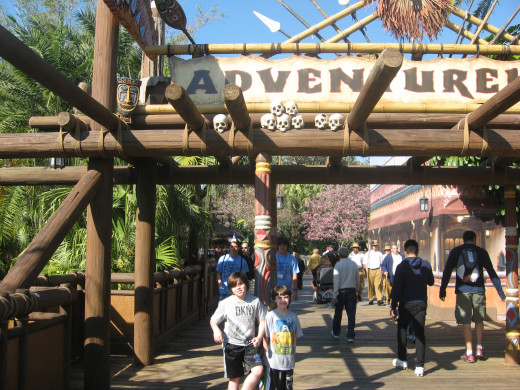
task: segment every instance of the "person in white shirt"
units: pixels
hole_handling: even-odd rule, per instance
[[[374,300],[374,294],[377,299],[379,305],[381,306],[385,305],[382,299],[382,278],[381,265],[383,258],[383,254],[378,249],[378,244],[376,240],[372,240],[371,245],[372,249],[365,254],[363,260],[363,265],[367,274],[368,284],[368,293],[369,305],[372,305]]]
[[[345,307],[348,319],[347,338],[347,342],[352,343],[354,340],[355,334],[354,330],[355,326],[355,322],[357,299],[357,292],[359,288],[360,280],[357,266],[355,262],[347,257],[349,249],[342,247],[338,252],[340,259],[336,264],[334,268],[333,285],[333,294],[332,303],[335,304],[335,312],[333,321],[333,325],[331,333],[332,337],[339,338],[341,327],[342,312]]]
[[[360,247],[358,243],[354,242],[351,247],[353,251],[349,254],[348,258],[356,263],[358,270],[360,281],[360,285],[357,292],[357,297],[358,301],[362,301],[362,293],[364,289],[366,274],[363,265],[363,258],[364,254],[359,252]]]

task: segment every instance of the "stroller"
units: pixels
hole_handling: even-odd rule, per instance
[[[332,298],[333,290],[333,275],[334,267],[331,265],[320,265],[315,269],[316,274],[315,283],[316,291],[314,291],[313,300],[316,304],[329,302]]]

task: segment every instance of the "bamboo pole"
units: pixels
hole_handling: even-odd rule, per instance
[[[294,36],[290,39],[284,43],[288,43],[299,42],[309,36],[314,35],[319,31],[341,19],[355,12],[364,6],[364,1],[362,0],[355,4],[345,9],[326,19],[302,32]]]
[[[495,44],[497,40],[501,38],[504,33],[506,29],[520,11],[520,5],[513,13],[506,22],[495,35],[495,36],[489,43],[490,45]]]
[[[494,0],[494,1],[481,23],[479,25],[475,33],[473,38],[471,40],[470,44],[474,44],[488,20],[491,15],[493,10],[498,2],[498,0]]]
[[[154,356],[153,317],[154,312],[153,295],[154,284],[153,279],[155,268],[155,222],[156,200],[156,187],[155,182],[156,166],[151,159],[140,159],[138,166],[138,179],[136,188],[137,194],[136,229],[135,246],[135,274],[134,331],[134,345],[135,359],[137,363],[146,366],[153,364]]]
[[[455,23],[448,20],[447,21],[445,25],[445,26],[451,30],[455,32],[460,32],[465,37],[472,41],[477,38],[474,34],[467,30],[462,28],[462,27]],[[485,45],[489,45],[489,42],[486,41],[480,38],[478,38],[479,45],[480,44]]]
[[[493,165],[485,165],[477,167],[435,167],[415,166],[411,169],[406,165],[396,167],[378,166],[347,166],[339,165],[339,172],[327,166],[272,166],[273,176],[278,184],[436,184],[442,184],[487,185],[491,183],[500,185],[520,183],[520,167],[514,166],[505,166],[498,162]],[[181,166],[173,168],[158,168],[157,179],[156,183],[161,185],[172,184],[254,184],[251,167],[238,165],[224,169],[218,165],[213,166]],[[57,170],[52,181],[42,178],[34,181],[34,185],[64,184],[73,185],[78,182],[80,176],[86,173],[87,167],[66,167],[61,170]],[[137,184],[137,179],[133,173],[134,167],[114,167],[114,184]],[[21,181],[25,175],[37,176],[41,168],[0,168],[0,177],[9,171],[10,176],[19,177]],[[0,180],[0,185],[20,185],[18,184],[6,184]],[[508,164],[515,162],[518,158],[509,160]],[[70,174],[69,170],[74,171],[77,178]],[[37,285],[42,285],[43,281],[39,281]],[[66,174],[66,179],[60,179]]]
[[[260,129],[252,129],[251,138],[240,132],[235,133],[233,155],[249,155],[251,148],[250,139],[252,139],[255,154],[262,152],[279,155],[310,156],[320,155],[333,156],[347,155],[388,156],[406,156],[459,155],[465,142],[463,132],[446,129],[431,129],[419,131],[411,129],[367,129],[366,134],[359,135],[355,132],[345,135],[344,129],[333,132],[307,128],[300,130],[266,132]],[[88,132],[82,142],[81,151],[77,152],[75,139],[70,135],[63,136],[63,157],[118,157],[120,152],[120,142],[127,157],[150,157],[180,155],[194,155],[229,156],[228,135],[215,132],[213,129],[207,129],[204,143],[199,135],[193,132],[186,136],[185,132],[166,130],[132,130],[123,132],[120,141],[111,134],[106,134],[103,151],[98,149],[99,132]],[[36,133],[34,134],[0,134],[0,158],[20,158],[53,157],[58,146],[58,140],[53,133]],[[517,132],[509,129],[492,128],[487,130],[487,152],[482,154],[483,142],[482,137],[470,137],[466,150],[468,155],[487,156],[518,157],[520,153],[520,138]],[[350,152],[343,150],[347,138]]]
[[[315,0],[310,0],[315,6],[322,14],[327,20],[329,17],[323,10]],[[341,33],[341,31],[338,26],[334,23],[329,24],[334,28],[337,33]],[[349,42],[347,38],[343,38],[345,42]]]
[[[407,113],[377,113],[371,113],[366,122],[368,127],[377,128],[392,128],[396,129],[407,128],[413,128],[417,129],[426,128],[451,128],[454,123],[458,122],[466,116],[462,114],[420,113],[415,114]],[[177,130],[185,128],[185,122],[179,115],[175,114],[164,115],[162,114],[156,114],[152,115],[139,115],[133,117],[133,130],[158,129],[163,129]],[[520,116],[517,114],[501,114],[489,122],[489,126],[505,129],[520,129]],[[45,130],[50,131],[58,131],[57,117],[34,117],[30,119],[34,128],[42,129],[41,124],[45,123]],[[303,116],[305,123],[305,127],[312,128],[314,124],[315,117],[319,112],[307,112],[298,112]],[[262,113],[254,113],[249,116],[254,126],[258,128],[261,120]],[[206,121],[211,122],[213,116],[209,115],[204,115]],[[331,112],[349,112],[339,110]],[[377,111],[377,104],[373,111]],[[476,109],[482,105],[479,105],[474,108]],[[511,109],[505,112],[511,112]],[[54,121],[48,120],[54,118]]]
[[[33,79],[69,103],[109,129],[116,129],[118,124],[119,120],[111,111],[106,109],[103,105],[80,88],[48,63],[2,26],[0,26],[0,56]]]
[[[496,27],[487,23],[484,23],[482,28],[491,33],[496,34],[499,32],[499,28]],[[452,14],[453,14],[460,17],[464,19],[466,17],[466,13],[462,10],[456,7],[452,7]],[[482,20],[470,14],[468,20],[469,22],[473,24],[478,25],[482,24]],[[511,42],[516,38],[510,34],[507,33],[503,35],[503,38],[508,41]]]
[[[282,0],[275,0],[279,3],[297,19],[307,28],[311,28],[311,26],[298,14],[288,5]],[[316,32],[314,35],[323,42],[326,40],[320,35],[320,34]]]
[[[373,109],[384,93],[388,88],[402,66],[403,56],[400,52],[392,49],[385,49],[376,62],[360,92],[358,97],[347,120],[349,129],[354,130],[358,130],[362,128]]]
[[[0,283],[0,292],[14,293],[19,288],[28,288],[43,269],[58,247],[61,242],[84,211],[90,201],[99,189],[101,184],[101,176],[98,172],[92,171],[88,171],[76,185],[46,224],[33,239],[24,252],[19,258],[11,269]]]
[[[365,26],[378,18],[377,14],[376,12],[362,19],[340,33],[329,39],[324,42],[329,43],[334,43],[339,41],[347,37],[358,30],[362,30]]]
[[[169,49],[170,55],[193,55],[196,50],[202,50],[204,54],[252,54],[256,53],[273,55],[283,53],[307,53],[312,55],[322,53],[379,53],[388,48],[392,48],[404,53],[441,54],[460,54],[503,55],[520,55],[520,47],[513,45],[487,45],[483,46],[467,44],[428,44],[406,43],[289,43],[251,43],[229,44],[212,44],[198,45],[196,48],[192,45],[159,46],[149,46],[145,48],[147,55],[166,55]]]

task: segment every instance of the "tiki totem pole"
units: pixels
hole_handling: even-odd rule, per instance
[[[255,268],[256,294],[267,307],[271,303],[270,294],[271,290],[276,284],[276,250],[272,240],[275,235],[275,228],[272,223],[271,214],[271,156],[264,154],[259,154],[256,159],[255,180]]]
[[[514,186],[507,186],[504,188],[505,208],[506,251],[506,349],[505,360],[506,364],[516,365],[520,365],[520,330],[519,307],[518,272],[518,258],[517,254],[518,240],[516,222],[516,192]]]

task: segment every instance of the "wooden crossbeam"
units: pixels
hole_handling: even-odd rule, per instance
[[[432,167],[418,166],[411,170],[406,166],[341,166],[332,168],[327,166],[308,166],[272,165],[273,178],[280,184],[421,184],[486,185],[494,184],[501,185],[520,183],[520,167],[499,165],[508,162],[503,159],[493,165],[489,165],[465,167],[439,166]],[[236,165],[226,168],[215,166],[181,166],[173,168],[159,167],[157,171],[157,184],[165,185],[170,184],[254,184],[254,173],[249,166]],[[49,184],[70,185],[76,184],[86,172],[87,167],[67,167],[53,172],[52,176],[41,176],[42,168],[35,167],[27,168],[0,168],[0,185],[45,185]],[[135,184],[137,180],[134,167],[114,167],[114,184]]]
[[[485,136],[479,131],[474,131],[466,144],[463,131],[454,131],[450,129],[427,129],[420,131],[412,129],[368,129],[360,134],[353,132],[345,134],[345,130],[327,131],[306,128],[301,130],[291,130],[287,132],[276,131],[272,132],[259,129],[252,129],[252,138],[248,137],[241,132],[235,132],[233,154],[245,156],[251,152],[251,139],[255,154],[263,152],[274,155],[309,156],[321,155],[330,156],[347,156],[344,149],[345,137],[349,139],[349,155],[358,156],[364,154],[368,156],[413,156],[424,157],[435,155],[460,155],[464,148],[466,155],[514,157],[520,156],[520,138],[518,131],[496,128],[488,129]],[[218,133],[211,129],[207,129],[204,143],[199,135],[192,132],[186,137],[185,132],[166,130],[130,130],[122,132],[119,140],[111,133],[105,135],[104,150],[99,150],[99,131],[85,132],[81,141],[81,149],[78,151],[76,139],[70,134],[63,135],[61,144],[55,133],[0,134],[0,158],[20,158],[55,157],[59,144],[63,145],[62,157],[86,157],[119,156],[121,145],[127,158],[185,155],[229,156],[228,135]],[[483,153],[483,138],[487,138],[485,153]]]
[[[85,210],[90,201],[95,195],[101,184],[102,173],[98,171],[88,170],[85,174],[79,181],[53,215],[35,237],[4,278],[0,283],[0,292],[14,293],[18,288],[28,288],[40,273],[77,220]]]

